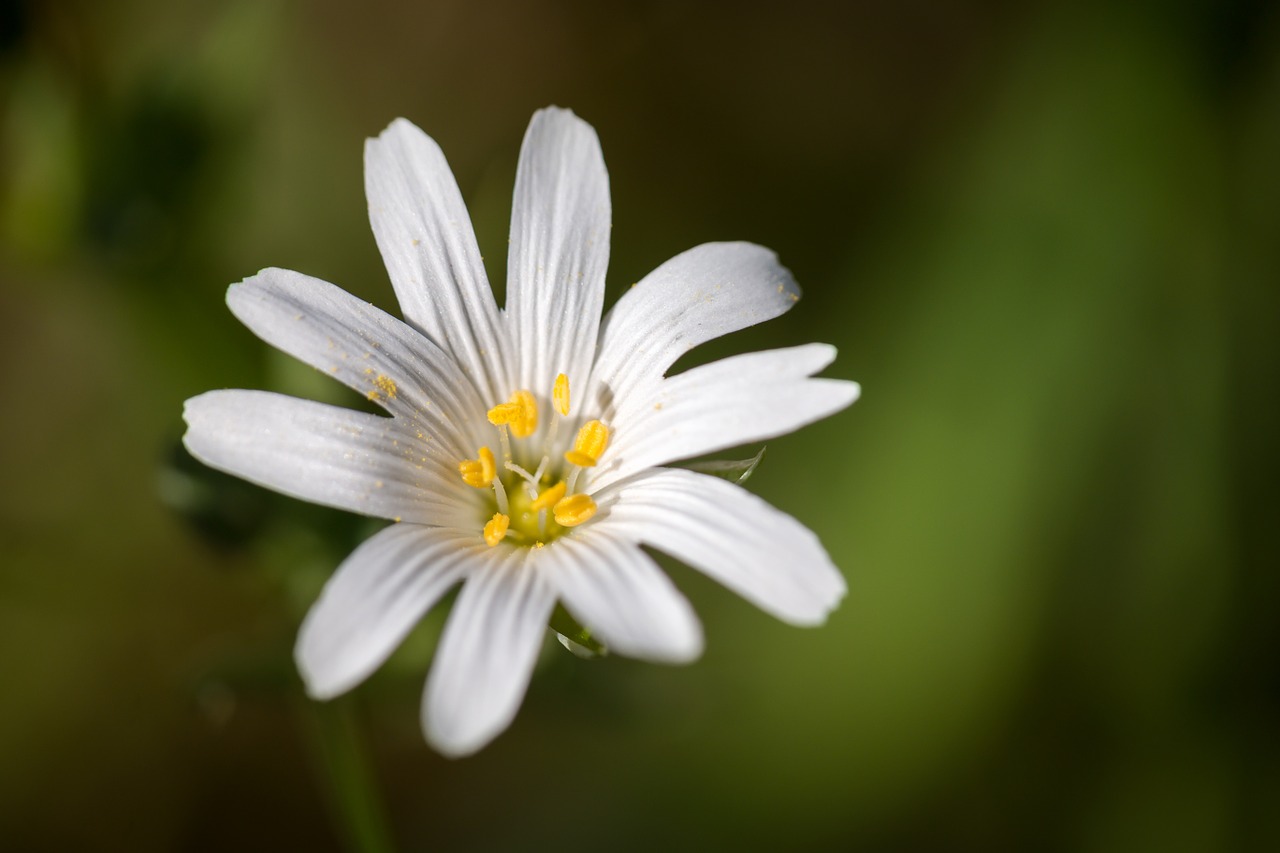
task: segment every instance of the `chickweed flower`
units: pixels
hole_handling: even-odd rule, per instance
[[[853,382],[811,377],[834,360],[834,347],[816,344],[736,356],[667,376],[675,360],[698,344],[783,314],[799,299],[799,288],[769,250],[747,243],[706,243],[668,260],[625,293],[601,319],[612,215],[607,175],[595,130],[568,110],[549,108],[535,114],[522,145],[514,194],[505,309],[496,306],[458,187],[437,143],[408,121],[398,119],[365,147],[365,177],[371,224],[404,316],[402,321],[330,284],[296,272],[269,268],[228,290],[230,310],[262,339],[355,389],[387,413],[376,415],[260,391],[216,390],[186,401],[186,447],[210,466],[295,497],[395,522],[362,544],[339,566],[301,626],[295,658],[311,696],[323,700],[350,690],[373,672],[444,593],[461,583],[427,680],[421,720],[427,740],[445,755],[461,756],[481,748],[508,726],[518,709],[557,601],[607,649],[669,664],[691,661],[703,650],[702,629],[688,602],[640,546],[650,546],[698,569],[778,618],[799,625],[819,625],[845,592],[845,583],[812,531],[725,479],[664,465],[789,432],[850,405],[860,392]]]

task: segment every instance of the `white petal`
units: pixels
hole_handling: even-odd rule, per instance
[[[527,566],[528,549],[494,548],[480,555],[489,564],[476,567],[459,595],[448,620],[425,688],[423,726],[427,740],[443,754],[453,757],[469,754],[483,747],[510,724],[522,700],[554,606],[554,592],[541,576]]]
[[[821,624],[846,592],[845,582],[814,534],[799,522],[736,485],[714,477],[678,469],[658,469],[640,474],[598,496],[604,518],[597,521],[615,536],[621,535],[648,544],[698,569],[771,614],[794,625]]]
[[[710,243],[693,248],[667,261],[626,292],[611,310],[601,330],[600,354],[585,405],[607,421],[612,418],[614,401],[625,401],[646,383],[656,383],[680,355],[699,344],[731,332],[754,325],[784,313],[798,300],[800,291],[789,272],[777,262],[775,253],[750,243]]]
[[[466,423],[484,406],[451,357],[418,332],[387,313],[329,283],[290,270],[268,269],[228,289],[227,302],[233,313],[263,340],[343,382],[394,414],[413,422],[454,458],[464,458],[475,452],[474,437],[464,436],[455,424]]]
[[[660,662],[683,663],[696,659],[703,650],[702,628],[687,600],[664,573],[636,544],[609,535],[605,526],[562,538],[536,556],[537,564],[556,588],[566,608],[613,652]]]
[[[187,401],[183,413],[188,426],[183,442],[192,455],[207,465],[294,497],[363,514],[396,520],[447,524],[455,522],[472,500],[456,474],[425,452],[423,442],[405,433],[395,420],[266,392],[241,390],[210,391]]]
[[[546,396],[557,374],[562,372],[585,389],[597,340],[610,246],[611,206],[607,173],[595,130],[568,110],[551,107],[535,113],[523,141],[515,184],[508,265],[507,311],[520,361],[519,385]]]
[[[587,484],[594,490],[647,468],[785,434],[841,410],[857,399],[860,389],[856,383],[838,380],[806,378],[826,366],[835,358],[835,348],[824,344],[812,344],[793,348],[744,354],[701,366],[663,380],[650,394],[639,393],[621,404],[612,428],[613,441],[600,466],[591,470]]]
[[[357,685],[381,665],[422,617],[475,563],[474,552],[486,547],[475,532],[466,537],[456,531],[410,524],[394,524],[361,544],[337,569],[302,623],[294,655],[310,695],[321,700],[335,697]]]
[[[452,173],[437,143],[410,122],[398,118],[377,138],[365,142],[365,184],[372,228],[406,320],[450,352],[472,379],[480,393],[490,404],[505,393],[506,335],[486,277],[471,222]]]

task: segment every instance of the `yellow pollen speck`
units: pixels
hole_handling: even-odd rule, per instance
[[[379,395],[377,390],[370,390],[366,395],[367,399],[375,402],[379,399]]]
[[[535,549],[539,549],[543,548],[545,543],[541,541],[536,541],[533,546]]]
[[[575,440],[573,448],[565,453],[565,459],[572,464],[582,467],[591,467],[595,466],[607,447],[609,440],[609,428],[599,420],[592,420],[583,425],[579,430]]]
[[[558,502],[553,509],[555,521],[562,526],[571,527],[579,525],[590,519],[597,512],[597,505],[590,497],[582,493],[578,493],[567,497]]]
[[[556,504],[564,497],[566,490],[566,483],[562,481],[544,490],[530,505],[530,509],[535,512],[544,510]]]
[[[412,239],[411,243],[414,247],[420,245],[421,241],[420,240],[415,238],[416,239]]]
[[[568,379],[565,373],[560,373],[555,380],[553,391],[553,400],[555,408],[563,417],[569,415],[570,401],[570,388]]]
[[[384,374],[379,374],[373,381],[375,386],[386,395],[387,399],[395,399],[397,396],[397,386],[394,380]]]
[[[500,513],[495,513],[491,520],[485,524],[483,531],[483,537],[486,543],[491,547],[496,546],[505,536],[509,527],[510,520],[507,515]]]
[[[496,465],[495,458],[491,450],[486,446],[481,446],[478,452],[478,458],[474,460],[465,460],[458,464],[461,477],[466,484],[476,488],[487,488],[493,481],[496,474]]]

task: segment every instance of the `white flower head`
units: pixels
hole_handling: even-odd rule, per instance
[[[519,707],[556,601],[612,651],[659,662],[688,662],[702,653],[702,629],[686,599],[640,546],[649,545],[703,572],[780,619],[799,625],[820,624],[844,594],[845,582],[812,532],[792,518],[724,479],[664,465],[789,432],[850,405],[860,393],[856,383],[811,377],[834,360],[834,347],[818,344],[740,355],[666,377],[676,359],[700,343],[781,315],[800,298],[796,284],[771,251],[748,243],[708,243],[676,256],[639,281],[601,320],[611,221],[608,179],[595,130],[568,110],[549,108],[534,115],[522,145],[514,194],[505,310],[496,306],[458,187],[437,144],[407,120],[396,120],[364,150],[370,221],[404,316],[403,322],[323,281],[282,269],[267,269],[228,290],[231,311],[262,339],[361,392],[391,415],[384,417],[265,392],[216,390],[187,401],[185,446],[206,464],[295,497],[397,522],[367,540],[340,565],[302,624],[295,657],[310,694],[322,700],[346,692],[371,674],[447,591],[461,582],[426,684],[422,721],[427,741],[451,757],[475,752],[508,726]]]

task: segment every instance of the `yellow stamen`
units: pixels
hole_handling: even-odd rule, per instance
[[[566,483],[562,481],[544,490],[530,505],[530,509],[535,512],[544,510],[551,507],[556,504],[564,497],[566,490]]]
[[[554,506],[553,513],[556,522],[565,527],[571,527],[579,525],[590,519],[597,512],[597,505],[590,497],[582,493],[577,493],[564,498]]]
[[[563,416],[567,416],[569,412],[570,402],[570,391],[568,378],[563,372],[556,377],[553,389],[553,401],[555,409]]]
[[[584,467],[594,467],[607,447],[609,440],[609,428],[599,420],[592,420],[583,425],[579,430],[575,440],[573,448],[565,453],[565,459],[572,464]]]
[[[518,404],[521,410],[519,418],[511,423],[512,433],[518,438],[528,437],[536,431],[538,423],[538,414],[536,402],[533,396],[529,391],[522,390],[515,392],[512,396],[511,402]]]
[[[509,402],[496,405],[488,411],[487,416],[491,424],[509,426],[513,435],[518,438],[528,437],[536,431],[538,423],[537,405],[533,396],[528,390],[520,390],[513,393]]]
[[[502,403],[491,408],[487,413],[487,417],[490,423],[497,426],[505,425],[510,423],[518,417],[520,412],[520,407],[514,403]]]
[[[464,482],[475,488],[486,488],[492,483],[496,474],[496,466],[493,454],[487,446],[481,446],[478,452],[478,460],[465,460],[459,463],[459,471]]]
[[[495,513],[491,520],[484,525],[483,536],[486,543],[491,547],[495,546],[502,541],[506,534],[509,526],[510,520],[507,515],[500,513]]]

